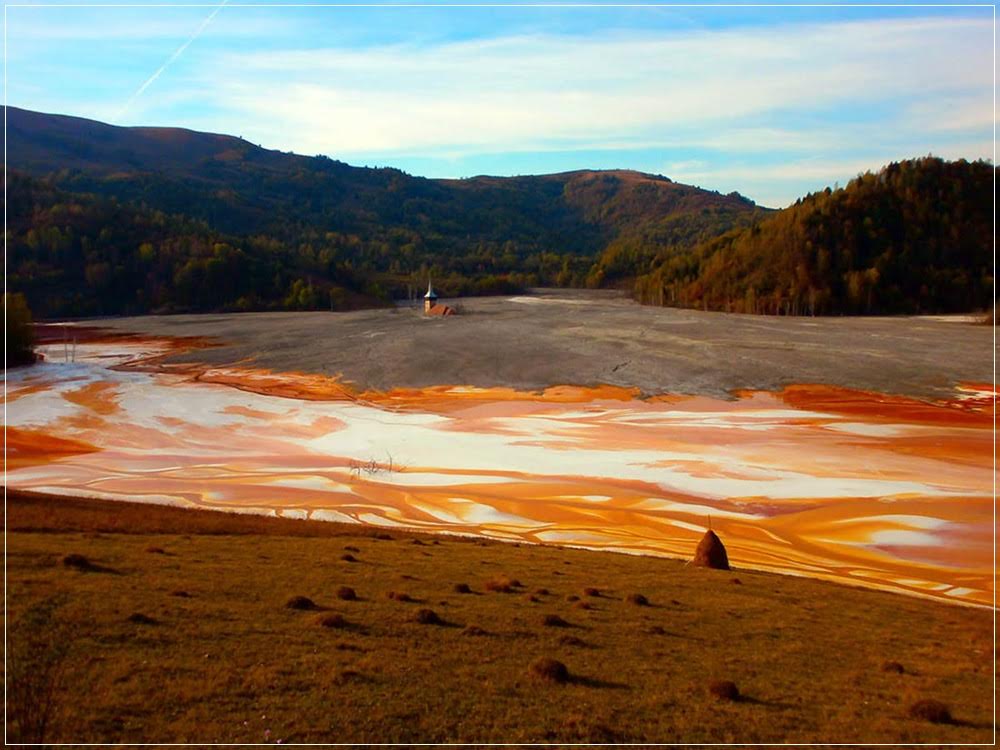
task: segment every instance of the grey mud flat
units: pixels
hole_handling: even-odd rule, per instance
[[[643,395],[666,393],[730,397],[735,389],[774,390],[793,383],[824,384],[931,399],[951,397],[960,381],[992,382],[993,327],[974,324],[970,318],[918,317],[771,317],[640,306],[616,292],[536,290],[523,296],[458,299],[459,316],[427,317],[416,307],[337,313],[330,312],[213,314],[115,318],[89,322],[113,329],[151,335],[210,337],[220,345],[176,355],[171,361],[231,364],[338,376],[358,390],[439,385],[504,386],[533,391],[554,385],[613,385],[639,388]]]

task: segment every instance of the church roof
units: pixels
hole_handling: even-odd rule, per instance
[[[438,296],[433,289],[432,285],[429,279],[427,293],[424,295],[424,299],[429,299],[433,300],[438,298]]]

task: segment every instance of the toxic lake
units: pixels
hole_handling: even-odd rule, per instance
[[[147,319],[47,328],[43,362],[7,373],[8,487],[46,492],[341,521],[669,556],[687,557],[709,525],[725,540],[734,566],[797,574],[977,605],[992,603],[992,475],[994,389],[971,376],[948,385],[934,382],[935,396],[893,394],[818,382],[783,384],[716,395],[704,387],[652,393],[651,383],[536,386],[467,383],[373,388],[320,372],[305,373],[267,368],[267,356],[219,358],[235,340],[189,328],[197,319]],[[414,311],[381,312],[388,325],[422,325]],[[973,327],[956,321],[919,322],[929,329],[961,332]],[[339,315],[325,316],[335,332]]]

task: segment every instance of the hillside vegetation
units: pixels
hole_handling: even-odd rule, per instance
[[[87,120],[8,108],[9,168],[22,175],[12,181],[8,242],[10,282],[39,316],[222,310],[349,309],[417,295],[431,276],[444,296],[510,293],[532,286],[631,288],[644,303],[770,314],[872,314],[984,310],[992,300],[992,167],[984,162],[947,162],[934,158],[905,161],[859,177],[844,188],[813,193],[778,213],[761,208],[737,193],[725,195],[674,182],[667,177],[627,171],[577,171],[551,175],[438,180],[415,177],[393,168],[359,168],[321,156],[309,157],[265,149],[237,137],[166,128],[123,128]]]
[[[675,183],[664,177],[628,172],[575,172],[538,176],[435,181],[411,176],[397,169],[356,168],[325,157],[308,157],[267,150],[235,137],[166,128],[121,128],[87,120],[8,108],[9,168],[45,183],[32,189],[31,200],[10,201],[15,281],[39,315],[91,313],[81,307],[100,305],[108,312],[166,310],[267,309],[329,309],[331,289],[343,287],[374,298],[405,297],[432,276],[444,295],[508,292],[535,285],[583,286],[595,257],[613,238],[641,231],[682,246],[746,223],[760,210],[750,201]],[[125,229],[114,234],[82,234],[67,215],[51,208],[69,205],[97,228],[111,210],[102,200],[113,200],[134,210],[169,217],[169,231],[143,234],[151,218],[125,216]],[[240,289],[199,295],[197,286],[213,289],[215,244],[229,245],[253,277]],[[56,273],[83,298],[52,291],[39,300],[48,273]],[[66,273],[49,257],[54,253],[75,258]],[[145,243],[144,255],[166,256],[170,261],[151,267],[138,250]]]
[[[992,626],[989,612],[796,578],[738,570],[727,572],[686,567],[677,561],[540,546],[522,546],[358,526],[12,493],[8,493],[8,737],[15,741],[82,742],[609,742],[823,742],[948,743],[989,742],[992,735]],[[54,708],[41,735],[26,697],[51,695]]]
[[[933,157],[891,164],[878,172],[861,175],[843,188],[810,194],[790,207],[745,228],[728,232],[685,251],[670,247],[646,261],[634,253],[632,268],[639,270],[634,293],[642,302],[741,312],[777,314],[861,314],[961,312],[988,308],[993,302],[993,168],[985,162],[947,162]],[[617,257],[606,254],[603,263],[614,263]]]

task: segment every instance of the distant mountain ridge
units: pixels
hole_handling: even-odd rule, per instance
[[[383,226],[446,233],[456,231],[474,240],[507,242],[511,240],[554,250],[558,244],[576,253],[593,254],[617,234],[682,214],[709,212],[707,220],[696,223],[716,229],[737,225],[742,217],[758,209],[753,202],[736,194],[724,195],[673,182],[667,178],[627,171],[579,171],[536,176],[504,177],[481,176],[460,180],[417,178],[396,169],[356,167],[321,156],[311,157],[264,149],[238,137],[173,128],[115,126],[81,118],[40,113],[8,107],[9,167],[35,177],[49,177],[62,189],[108,195],[123,200],[144,201],[163,210],[209,220],[215,228],[229,232],[278,232],[280,221],[300,221],[333,231],[369,231],[372,219]]]
[[[668,244],[686,247],[745,224],[764,211],[737,194],[723,195],[637,172],[584,170],[543,176],[487,177],[453,180],[414,177],[397,169],[356,167],[324,157],[309,157],[264,149],[238,137],[171,128],[120,127],[75,117],[37,113],[12,107],[7,110],[8,165],[37,202],[31,216],[12,211],[14,281],[24,287],[32,306],[49,315],[186,310],[342,307],[343,301],[407,296],[431,274],[446,295],[505,292],[531,285],[580,286],[587,282],[593,260],[612,240],[638,232]],[[219,244],[241,253],[255,280],[223,296],[212,294],[212,284],[190,281],[220,264],[212,248]],[[142,244],[152,244],[159,262],[153,265],[135,255]],[[101,222],[118,215],[120,225],[102,233]],[[54,210],[69,202],[78,207],[73,214]],[[228,249],[224,266],[239,267]],[[28,211],[28,203],[12,200],[12,206]],[[173,218],[158,221],[157,212]]]

